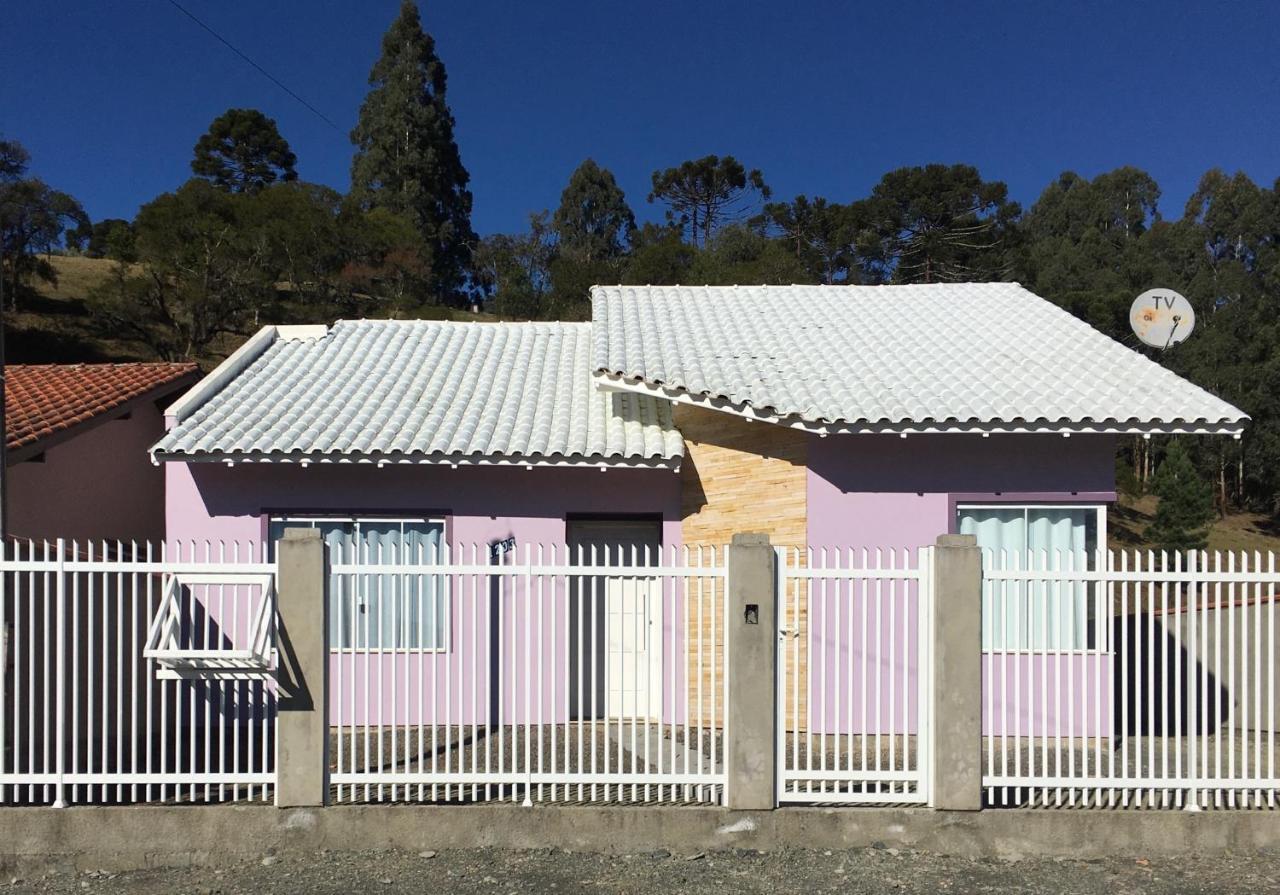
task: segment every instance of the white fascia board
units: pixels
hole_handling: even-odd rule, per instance
[[[275,327],[278,339],[286,341],[305,340],[322,338],[327,335],[329,328],[327,324],[297,324],[293,325],[279,325]]]
[[[596,457],[536,458],[494,455],[490,456],[412,455],[379,456],[375,455],[324,455],[206,452],[189,454],[180,452],[154,452],[153,462],[221,463],[228,465],[255,464],[301,465],[305,466],[354,465],[381,467],[422,465],[445,466],[616,469],[653,469],[679,472],[681,464],[681,458]]]
[[[1225,435],[1240,439],[1247,417],[1236,423],[1177,420],[1151,422],[1129,421],[1034,421],[950,422],[944,421],[881,423],[826,423],[807,420],[795,415],[782,416],[758,409],[748,404],[707,395],[696,395],[684,389],[663,386],[596,369],[592,374],[598,388],[611,391],[628,392],[667,400],[675,403],[712,409],[754,421],[759,421],[820,435],[845,434],[895,434],[900,436],[934,434],[1059,434],[1064,436],[1100,434],[1113,435],[1165,435],[1170,434]]]
[[[180,423],[194,412],[268,349],[277,337],[278,327],[270,325],[263,327],[165,410],[165,418],[172,418],[175,423]]]

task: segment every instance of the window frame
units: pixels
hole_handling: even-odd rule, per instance
[[[1104,556],[1107,549],[1107,504],[1091,500],[1075,502],[1051,502],[1015,500],[1009,501],[987,501],[967,500],[954,503],[953,528],[958,533],[961,513],[965,510],[986,509],[1019,510],[1023,512],[1024,524],[1028,524],[1028,513],[1032,510],[1040,509],[1049,510],[1096,510],[1096,543],[1094,551],[1090,552],[1091,571],[1099,556],[1099,550]],[[1028,547],[1027,554],[1032,553]],[[1025,562],[1023,568],[1029,567]]]
[[[268,532],[272,524],[309,524],[313,528],[319,523],[351,523],[359,534],[361,524],[383,524],[396,523],[402,526],[407,523],[438,524],[441,530],[441,565],[448,565],[451,554],[448,519],[442,515],[427,515],[405,516],[384,514],[360,516],[349,513],[271,513],[267,515]],[[444,603],[441,624],[442,630],[435,646],[400,646],[388,647],[330,646],[329,654],[368,654],[372,655],[391,654],[443,654],[452,652],[452,574],[442,573],[438,576],[443,579],[442,598]],[[357,556],[353,561],[358,564],[361,559]],[[339,621],[339,631],[343,627]]]
[[[1033,510],[1093,510],[1096,514],[1095,520],[1096,541],[1094,551],[1088,551],[1087,571],[1099,571],[1105,569],[1105,558],[1107,554],[1107,503],[1091,500],[1073,502],[1022,500],[966,500],[953,503],[952,531],[959,532],[961,514],[967,510],[1020,510],[1023,514],[1024,525],[1029,528],[1029,513]],[[1101,623],[1096,615],[1090,617],[1089,612],[1095,611],[1099,604],[1096,592],[1089,594],[1085,619],[1093,623],[1095,644],[1081,647],[1042,646],[997,647],[984,645],[981,651],[995,655],[1109,655],[1113,653],[1110,625]],[[1021,569],[1030,569],[1033,550],[1027,548],[1023,553]],[[1112,619],[1113,609],[1104,598],[1101,607],[1107,620]],[[1096,587],[1105,587],[1106,581],[1090,582]],[[1099,562],[1103,562],[1103,569],[1099,569]]]

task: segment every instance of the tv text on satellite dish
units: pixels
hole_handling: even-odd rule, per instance
[[[1133,331],[1140,341],[1149,346],[1161,349],[1166,349],[1184,341],[1189,337],[1195,327],[1195,313],[1189,301],[1181,294],[1171,289],[1153,288],[1142,293],[1134,301],[1130,310],[1130,323]]]

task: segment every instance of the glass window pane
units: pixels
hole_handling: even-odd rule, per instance
[[[336,649],[422,648],[439,650],[446,645],[447,619],[447,576],[388,574],[333,577],[330,588],[330,645]],[[293,519],[287,517],[270,519],[268,534],[270,555],[274,556],[274,545],[288,526],[319,528],[334,561],[371,565],[384,564],[438,564],[448,559],[443,539],[443,524],[437,521],[361,520],[346,518]]]
[[[1096,506],[1054,507],[993,505],[988,507],[967,507],[958,511],[959,533],[975,535],[977,542],[993,562],[1009,568],[1045,568],[1088,569],[1094,566],[1098,532]],[[1096,640],[1092,588],[1087,582],[1010,582],[984,589],[983,645],[989,649],[1082,649]]]
[[[1096,508],[1039,508],[1033,507],[1028,509],[1029,529],[1029,543],[1034,549],[1043,550],[1050,567],[1068,570],[1086,569],[1091,567],[1090,559],[1096,547]],[[1043,604],[1048,615],[1049,647],[1059,649],[1083,649],[1087,644],[1092,591],[1087,582],[1064,582],[1053,587],[1045,586]]]

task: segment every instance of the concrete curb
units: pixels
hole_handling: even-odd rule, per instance
[[[1113,812],[1088,810],[951,812],[922,809],[839,809],[799,808],[754,812],[710,808],[538,807],[484,806],[353,806],[281,810],[269,806],[21,808],[0,809],[0,870],[27,873],[43,868],[123,870],[157,866],[200,866],[276,853],[379,849],[548,848],[615,854],[665,849],[679,855],[726,848],[774,850],[781,848],[835,849],[897,847],[951,855],[1013,859],[1032,857],[1090,858],[1251,853],[1280,849],[1280,817],[1268,811],[1205,812]]]

